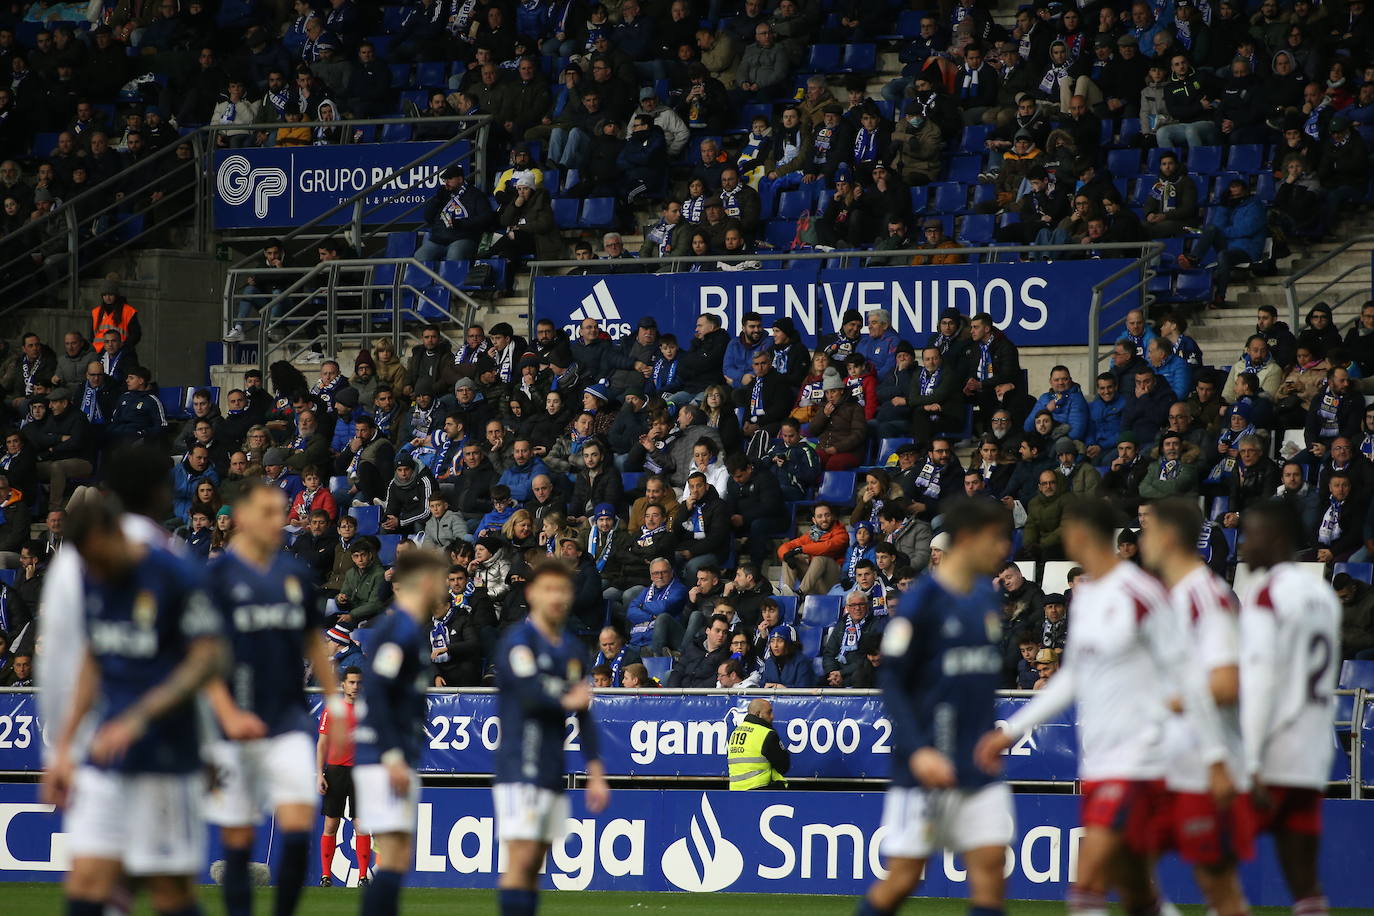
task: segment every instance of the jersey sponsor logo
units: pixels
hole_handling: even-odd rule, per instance
[[[942,673],[949,678],[964,675],[998,674],[1002,669],[1002,658],[996,647],[988,645],[953,647],[946,649],[942,655]]]
[[[744,859],[739,847],[725,838],[707,795],[702,793],[699,816],[693,813],[690,823],[689,836],[679,838],[666,849],[661,860],[663,875],[671,883],[682,890],[697,893],[710,893],[723,890],[737,881],[744,871]]]
[[[234,628],[241,633],[272,630],[302,631],[305,626],[305,611],[298,603],[280,603],[264,605],[244,605],[234,608]]]
[[[90,628],[90,640],[93,651],[98,655],[113,655],[134,658],[151,658],[156,656],[158,651],[158,636],[155,630],[144,628],[127,621],[92,621]]]

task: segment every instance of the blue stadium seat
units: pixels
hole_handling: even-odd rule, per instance
[[[389,567],[394,564],[398,545],[401,539],[401,535],[383,534],[378,537],[380,547],[378,557],[381,565]]]
[[[834,72],[839,68],[842,51],[841,46],[837,44],[823,44],[811,44],[806,60],[800,68],[800,72],[824,74]]]
[[[965,127],[961,139],[960,148],[961,152],[974,153],[981,155],[986,151],[985,144],[991,132],[991,125],[978,124]]]
[[[1276,181],[1272,173],[1267,171],[1262,171],[1257,174],[1254,192],[1255,196],[1263,202],[1270,203],[1275,199],[1277,191]]]
[[[418,88],[431,89],[443,88],[447,86],[448,72],[448,63],[441,61],[419,63],[416,68],[415,83]]]
[[[930,209],[939,214],[951,214],[963,211],[966,207],[968,196],[965,186],[956,182],[942,182],[931,184],[932,194]]]
[[[811,203],[810,194],[804,190],[789,190],[783,192],[778,196],[777,213],[777,219],[794,221],[798,219],[805,210],[809,209]]]
[[[871,74],[877,69],[877,52],[876,45],[871,43],[845,44],[841,66],[837,69],[841,72],[860,74]]]
[[[995,216],[991,214],[971,214],[963,217],[963,222],[957,240],[968,247],[978,247],[985,246],[994,239],[994,224]]]
[[[840,508],[846,508],[854,505],[854,496],[856,480],[856,471],[825,471],[817,492],[817,501],[825,502]]]
[[[403,23],[408,6],[404,5],[387,5],[382,7],[382,29],[388,34],[394,34],[399,31]]]
[[[1263,146],[1259,144],[1237,144],[1229,148],[1226,163],[1227,169],[1247,174],[1260,172],[1262,168]]]
[[[669,656],[662,657],[643,657],[642,661],[649,675],[664,684],[673,666],[673,658]]]
[[[824,628],[815,626],[802,625],[797,628],[802,653],[809,658],[816,659],[820,658],[824,634]]]
[[[350,511],[358,523],[358,535],[376,536],[380,530],[380,519],[381,507],[373,505],[354,507]]]
[[[884,438],[879,442],[877,458],[876,462],[878,466],[884,466],[900,447],[911,444],[914,441],[908,437],[901,437],[899,438]]]
[[[407,123],[390,123],[383,126],[381,137],[381,142],[407,142],[411,140],[413,136],[413,132],[412,125]]]
[[[1117,140],[1120,145],[1125,146],[1131,145],[1133,140],[1141,134],[1139,117],[1123,118]]]
[[[983,157],[979,155],[955,155],[950,161],[946,176],[947,181],[970,185],[975,184],[983,168]]]
[[[577,225],[582,228],[609,228],[615,223],[615,198],[588,198],[583,202]]]
[[[904,38],[912,39],[918,37],[920,33],[920,21],[926,14],[921,10],[903,9],[899,14],[894,25],[894,33]]]
[[[553,212],[557,226],[561,229],[573,229],[578,227],[580,202],[577,198],[558,197],[551,200]]]
[[[1173,297],[1174,301],[1183,302],[1204,302],[1210,300],[1212,293],[1212,279],[1210,270],[1197,269],[1180,271],[1176,278]]]
[[[391,37],[387,35],[373,35],[365,37],[365,41],[370,42],[374,47],[376,59],[380,61],[385,61],[388,57],[388,53],[391,46]]]
[[[638,490],[642,483],[643,477],[645,476],[643,472],[621,472],[622,489],[627,493]]]
[[[805,597],[802,607],[800,623],[803,626],[813,626],[819,628],[827,627],[836,624],[842,609],[843,596],[837,595],[811,595]]]
[[[17,570],[13,569],[4,569],[0,571],[0,582],[3,582],[7,586],[13,586],[16,576]]]
[[[447,260],[440,262],[437,271],[440,277],[457,288],[462,288],[471,269],[471,261],[464,259],[458,260]],[[439,287],[446,295],[448,290]]]
[[[158,388],[157,397],[163,406],[164,412],[168,419],[186,419],[190,414],[185,405],[184,388],[180,387],[163,386]]]
[[[1116,149],[1108,152],[1106,167],[1115,177],[1134,178],[1139,174],[1141,161],[1140,152],[1132,148],[1127,149]]]
[[[975,210],[979,205],[984,204],[994,203],[996,199],[996,185],[984,183],[974,184],[971,205]]]
[[[773,249],[779,251],[787,251],[796,235],[796,225],[794,220],[774,219],[766,224],[764,232],[764,241]]]
[[[389,64],[388,68],[391,78],[393,88],[400,90],[409,87],[411,79],[411,68],[409,64],[397,63],[399,64]]]
[[[1348,563],[1334,563],[1333,570],[1333,577],[1343,572],[1367,584],[1374,583],[1374,563]]]
[[[347,476],[342,475],[330,477],[329,486],[329,492],[334,497],[336,504],[342,507],[341,516],[348,513],[347,504],[350,484]]]
[[[400,230],[388,233],[385,251],[385,258],[407,258],[413,255],[417,247],[416,232]]]
[[[478,284],[465,280],[463,287],[464,291],[479,290],[503,290],[508,288],[507,276],[508,268],[508,263],[506,259],[497,257],[493,258],[478,259],[475,263],[486,264],[490,269],[490,275],[484,283]]]
[[[1200,175],[1210,175],[1220,171],[1223,151],[1220,146],[1198,146],[1188,149],[1187,166],[1189,172]]]
[[[780,620],[784,623],[791,624],[795,622],[798,599],[794,596],[774,595],[772,599],[778,603],[780,614]],[[12,569],[7,572],[14,572]]]
[[[403,111],[407,102],[414,104],[418,108],[423,111],[427,105],[426,94],[424,90],[420,89],[408,89],[400,92],[399,99],[399,104]]]
[[[1348,660],[1343,662],[1338,685],[1342,689],[1348,689],[1363,688],[1374,692],[1374,661],[1364,660]]]
[[[909,192],[912,213],[920,213],[926,209],[928,201],[928,193],[927,186],[923,185],[910,187]]]

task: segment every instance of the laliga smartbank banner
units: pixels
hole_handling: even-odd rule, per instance
[[[425,142],[381,143],[326,146],[245,148],[217,152],[214,167],[214,224],[216,229],[276,227],[285,228],[300,226],[369,187],[389,173],[440,145],[439,141]],[[381,224],[398,217],[417,204],[427,200],[439,184],[438,173],[451,162],[465,163],[470,153],[469,143],[461,140],[431,160],[403,174],[364,200],[365,210],[386,203],[367,216],[367,222]],[[336,215],[328,224],[345,225],[352,217],[351,208]]]
[[[715,314],[732,334],[739,330],[744,313],[759,312],[767,329],[779,316],[792,318],[808,347],[825,341],[838,330],[846,310],[888,309],[898,336],[920,343],[936,330],[940,312],[953,306],[966,318],[983,311],[1019,346],[1085,345],[1093,287],[1130,263],[1129,259],[1018,262],[968,265],[827,269],[823,260],[795,261],[793,267],[747,271],[710,271],[672,274],[624,273],[604,275],[540,277],[535,280],[534,302],[537,318],[548,318],[575,335],[578,323],[591,317],[614,339],[633,334],[640,318],[653,315],[661,332],[673,332],[683,344],[691,340],[698,315]],[[1130,276],[1108,286],[1107,299],[1133,282]]]
[[[542,882],[547,889],[568,890],[710,893],[737,892],[858,896],[874,878],[884,875],[880,792],[619,790],[607,810],[594,816],[585,810],[580,792],[571,793],[572,811],[564,837],[550,852]],[[492,888],[504,862],[489,790],[465,788],[426,788],[421,794],[415,833],[415,856],[405,883],[413,887]],[[1078,867],[1079,798],[1066,795],[1019,795],[1015,797],[1016,836],[1006,851],[1007,894],[1012,899],[1061,900]],[[57,881],[69,862],[60,816],[36,801],[36,785],[0,785],[0,881]],[[1366,881],[1368,838],[1374,834],[1374,802],[1326,801],[1320,873],[1332,906],[1374,908],[1374,887]],[[1242,869],[1247,895],[1254,905],[1288,904],[1270,841],[1261,840],[1257,859]],[[947,853],[932,857],[920,893],[925,896],[967,897],[966,876],[960,859]],[[1200,903],[1194,882],[1181,862],[1169,857],[1161,867],[1161,885],[1168,898],[1179,903]],[[347,822],[331,870],[336,881],[355,885],[358,873],[352,857],[352,824]],[[256,858],[271,858],[270,824],[260,828]]]

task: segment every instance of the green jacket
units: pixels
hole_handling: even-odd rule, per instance
[[[357,622],[369,619],[382,613],[386,605],[387,584],[381,564],[374,561],[361,571],[355,566],[345,574],[341,593],[347,595],[350,600],[341,608]]]
[[[1038,493],[1026,507],[1027,516],[1023,531],[1023,542],[1026,547],[1036,547],[1043,548],[1058,547],[1061,543],[1061,529],[1062,515],[1065,504],[1065,495],[1060,491],[1055,496],[1048,498]]]
[[[1198,491],[1199,470],[1195,464],[1180,461],[1177,473],[1171,480],[1160,480],[1162,458],[1150,463],[1139,486],[1139,495],[1145,499],[1158,499],[1178,495],[1195,495]]]

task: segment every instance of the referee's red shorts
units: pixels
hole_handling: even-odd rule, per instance
[[[1120,835],[1128,850],[1139,855],[1152,854],[1158,850],[1169,823],[1171,806],[1168,790],[1162,780],[1104,780],[1083,782],[1082,825],[1109,829]]]
[[[1321,833],[1323,793],[1314,789],[1278,786],[1266,786],[1271,805],[1266,809],[1257,809],[1257,831],[1282,831],[1319,837]]]
[[[1177,850],[1183,860],[1194,865],[1214,867],[1251,859],[1254,855],[1254,840],[1257,828],[1254,810],[1248,793],[1237,795],[1225,811],[1219,810],[1209,794],[1174,792],[1167,845]]]

